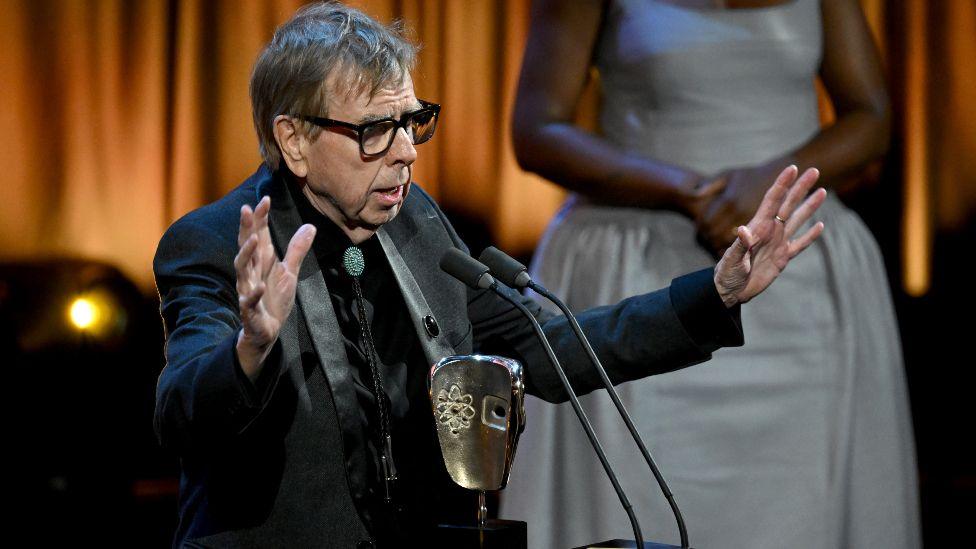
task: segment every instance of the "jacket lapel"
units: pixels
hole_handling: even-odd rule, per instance
[[[353,426],[358,425],[358,405],[349,359],[346,352],[337,318],[332,306],[328,288],[314,253],[310,252],[303,261],[298,277],[295,309],[287,322],[298,322],[299,314],[305,321],[310,339],[328,383],[339,423],[345,438],[352,436]],[[439,326],[432,330],[430,325],[438,322],[412,273],[401,254],[420,254],[424,251],[411,249],[421,239],[414,239],[418,229],[414,220],[402,215],[376,233],[399,286],[412,323],[429,365],[455,353],[443,329]],[[269,174],[257,187],[258,198],[267,195],[271,197],[271,210],[269,216],[269,229],[279,257],[283,257],[291,238],[301,225],[301,219],[285,180]],[[347,469],[349,452],[347,447]]]
[[[396,279],[418,338],[428,363],[431,366],[441,359],[454,354],[454,350],[441,329],[416,280],[401,256],[395,236],[400,236],[394,229],[387,230],[388,226],[383,226],[376,233]],[[406,251],[409,247],[410,239],[405,237],[398,242]]]
[[[296,307],[304,318],[311,341],[327,380],[339,422],[348,437],[350,428],[358,422],[357,412],[358,408],[350,364],[342,339],[340,327],[331,303],[327,286],[314,252],[309,252],[302,263],[298,277],[296,296]],[[277,177],[268,177],[257,187],[259,197],[268,194],[271,198],[271,208],[269,216],[269,229],[279,257],[283,257],[291,238],[301,225],[301,218],[284,181]],[[294,310],[289,319],[298,319]]]

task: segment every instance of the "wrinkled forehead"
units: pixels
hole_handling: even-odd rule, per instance
[[[336,102],[351,102],[366,105],[371,104],[376,97],[392,94],[397,94],[408,87],[412,93],[412,81],[410,73],[406,69],[387,75],[382,78],[376,78],[368,71],[353,64],[343,63],[336,66],[329,74],[323,84],[325,96],[329,99],[330,106]]]
[[[404,71],[396,77],[380,82],[371,82],[363,73],[352,68],[334,71],[326,80],[325,84],[326,109],[330,116],[340,113],[365,121],[371,119],[399,116],[402,112],[417,109],[419,104],[414,92],[412,79],[409,72]]]

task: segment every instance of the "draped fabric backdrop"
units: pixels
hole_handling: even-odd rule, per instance
[[[1,0],[0,99],[0,254],[6,259],[56,255],[86,256],[116,264],[143,287],[151,288],[151,259],[161,233],[177,217],[224,194],[251,173],[260,161],[250,115],[248,84],[252,63],[275,29],[303,3],[295,0],[140,0]],[[509,114],[528,23],[528,3],[517,0],[498,1],[378,0],[350,3],[385,21],[403,17],[423,47],[415,80],[418,96],[445,105],[437,137],[422,147],[414,176],[447,208],[490,222],[495,238],[509,249],[529,251],[563,195],[554,187],[518,170],[509,141]]]
[[[225,193],[253,171],[259,161],[246,88],[253,60],[274,29],[302,3],[296,0],[0,0],[0,167],[0,256],[6,259],[59,255],[90,257],[116,264],[147,290],[151,285],[151,259],[160,234],[178,216]],[[351,2],[384,21],[403,17],[423,47],[416,82],[418,96],[445,105],[437,137],[422,147],[414,176],[447,208],[487,222],[500,246],[517,253],[529,252],[563,196],[557,188],[517,169],[509,140],[509,116],[528,24],[528,0],[368,0]],[[915,295],[926,291],[934,230],[958,230],[972,223],[976,200],[976,105],[971,99],[976,85],[976,6],[972,0],[862,0],[886,56],[903,140],[904,205],[904,284]]]

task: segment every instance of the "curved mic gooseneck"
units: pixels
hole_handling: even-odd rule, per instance
[[[544,287],[534,282],[528,273],[526,267],[508,255],[494,247],[488,247],[479,255],[479,261],[489,267],[489,272],[494,273],[502,283],[516,289],[529,288],[553,303],[562,311],[601,378],[606,389],[617,410],[627,427],[670,506],[677,522],[682,548],[690,547],[686,525],[669,486],[652,457],[627,410],[618,395],[606,372],[578,323],[577,319],[563,302]]]
[[[564,370],[559,363],[550,344],[538,322],[529,310],[520,302],[499,289],[498,284],[490,274],[488,267],[456,248],[451,248],[441,257],[440,266],[442,270],[474,289],[489,289],[518,309],[530,322],[565,390],[580,422],[590,442],[598,456],[623,507],[629,518],[638,547],[644,547],[642,532],[636,515],[616,476],[594,431],[571,386]]]

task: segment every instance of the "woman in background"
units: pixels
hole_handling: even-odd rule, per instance
[[[785,165],[816,166],[827,189],[844,187],[887,149],[890,110],[877,55],[857,0],[536,0],[514,115],[515,147],[520,164],[575,193],[548,230],[534,262],[535,277],[577,311],[662,287],[681,273],[711,265],[761,199],[763,191]],[[746,346],[720,351],[708,365],[622,385],[617,388],[670,484],[686,519],[692,545],[701,548],[869,547],[908,548],[920,546],[914,448],[899,339],[882,260],[875,241],[857,216],[831,192],[821,210],[825,234],[776,285],[742,311]],[[502,516],[528,520],[531,547],[572,547],[607,539],[632,537],[630,525],[571,409],[533,401],[509,488],[503,493]],[[605,392],[582,399],[649,539],[676,542],[676,529],[667,504]],[[601,74],[600,136],[585,132],[571,121],[592,63]],[[819,75],[836,108],[836,122],[821,129],[814,80]]]

